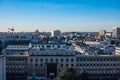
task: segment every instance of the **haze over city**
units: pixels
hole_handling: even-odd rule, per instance
[[[119,27],[120,25],[120,0],[0,0],[0,32],[4,32],[8,31],[8,27],[15,27],[15,31],[34,31],[37,29],[40,31],[51,31],[56,29],[60,30],[64,32],[65,31],[98,31],[102,29],[105,29],[109,31],[114,27]]]

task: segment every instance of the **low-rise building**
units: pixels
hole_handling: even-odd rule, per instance
[[[116,80],[120,79],[120,56],[114,55],[97,55],[99,56],[95,55],[97,56],[89,55],[85,56],[87,55],[79,55],[81,56],[76,56],[76,68],[79,74],[80,73],[81,73],[82,70],[85,70],[87,75],[88,75],[89,80],[107,80],[111,79],[112,80]]]
[[[14,45],[10,45],[5,49],[3,51],[4,54],[6,54],[6,59],[7,79],[10,80],[34,80],[32,79],[40,80],[53,79],[57,79],[63,67],[72,67],[77,70],[77,74],[80,74],[82,70],[86,70],[85,71],[89,80],[108,80],[110,79],[115,80],[120,79],[120,56],[118,55],[113,54],[99,55],[87,55],[77,51],[73,48],[75,46],[72,46],[72,47],[64,43],[64,44],[55,43],[45,44],[33,44],[33,43],[26,46],[27,45]]]
[[[6,64],[5,56],[4,55],[0,55],[0,80],[6,80],[6,65],[5,62]]]
[[[120,55],[120,47],[116,47],[115,52],[117,55]]]
[[[28,62],[27,64],[28,60],[28,56],[29,52],[28,54],[29,49],[27,45],[9,45],[9,46],[1,52],[5,55],[6,55],[6,76],[7,80],[26,80],[27,78]]]

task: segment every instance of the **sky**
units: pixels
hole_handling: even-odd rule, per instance
[[[84,32],[88,31],[90,32],[102,30],[104,29],[108,31],[112,31],[112,28],[115,27],[120,27],[120,0],[0,0],[0,32],[7,32],[8,30],[8,28],[14,27],[16,32],[20,31],[35,31],[37,28],[40,32],[44,31],[48,32],[46,31],[61,30],[62,32],[77,31]]]

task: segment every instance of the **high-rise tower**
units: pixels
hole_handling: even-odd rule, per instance
[[[112,30],[112,37],[115,38],[119,38],[120,40],[120,27],[114,27]]]

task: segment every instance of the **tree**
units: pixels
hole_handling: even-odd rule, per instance
[[[76,80],[76,72],[74,68],[72,68],[64,67],[61,72],[59,76],[59,79],[57,80]]]
[[[59,79],[57,80],[90,80],[88,78],[88,74],[86,70],[84,69],[83,69],[79,72],[77,72],[74,68],[64,67],[61,72],[59,76]]]
[[[80,79],[81,80],[88,80],[88,74],[85,69],[82,69],[80,73],[79,78],[78,80]]]

